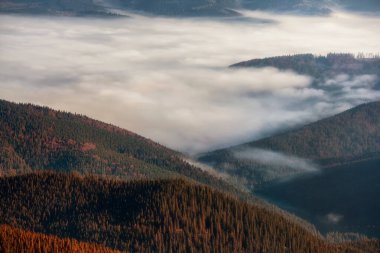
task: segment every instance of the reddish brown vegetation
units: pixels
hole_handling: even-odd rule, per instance
[[[39,233],[35,233],[28,231],[11,227],[7,225],[0,225],[0,252],[5,253],[68,253],[120,253],[120,251],[110,249],[100,245],[81,242],[73,239],[63,239],[53,235],[48,235]]]
[[[96,148],[96,144],[89,142],[85,142],[87,143],[84,143],[80,149],[82,150],[80,151],[86,152],[91,150],[95,150]]]
[[[94,177],[81,177],[71,174],[38,173],[23,176],[0,178],[0,222],[27,229],[93,243],[97,243],[121,250],[136,252],[239,252],[261,253],[265,252],[288,253],[347,253],[379,252],[379,241],[363,241],[360,245],[346,244],[330,244],[318,236],[277,214],[248,204],[204,186],[197,185],[181,180],[165,180],[126,182]]]

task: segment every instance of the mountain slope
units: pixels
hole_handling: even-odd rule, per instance
[[[226,171],[231,174],[247,179],[249,184],[255,185],[300,172],[309,162],[298,159],[301,158],[314,161],[323,167],[327,167],[357,160],[375,158],[380,156],[380,102],[374,102],[359,106],[332,117],[318,121],[300,128],[271,137],[237,146],[204,154],[199,157],[199,161],[209,164],[222,171]],[[257,158],[258,153],[273,159],[282,158],[293,161],[293,166],[288,166],[284,163],[273,166],[273,161]],[[277,152],[273,154],[267,152]],[[242,153],[246,156],[238,155]],[[298,166],[301,170],[297,170]]]
[[[316,122],[292,131],[265,139],[245,144],[244,146],[269,149],[304,158],[316,160],[323,165],[330,165],[339,162],[343,162],[367,158],[376,157],[380,155],[380,102],[373,102],[361,105],[332,117],[325,119]]]
[[[112,250],[104,247],[100,245],[92,244],[85,243],[70,239],[62,239],[56,236],[48,235],[27,231],[20,229],[15,228],[5,225],[0,225],[0,252],[5,253],[15,253],[13,252],[24,253],[52,252],[67,253],[84,253],[88,252],[97,253],[120,253],[120,251]]]
[[[75,170],[85,174],[91,173],[115,176],[125,179],[186,177],[222,189],[234,191],[233,187],[184,161],[182,155],[159,144],[126,130],[82,116],[52,110],[48,108],[24,104],[16,104],[0,100],[0,174],[8,175],[25,173],[33,170],[40,169],[59,171],[71,171]]]
[[[244,203],[206,187],[179,180],[168,180],[127,182],[91,177],[82,177],[72,174],[38,173],[20,176],[0,178],[0,222],[32,231],[73,238],[78,240],[103,244],[113,248],[135,252],[254,252],[316,252],[377,252],[379,248],[378,241],[364,241],[360,249],[348,244],[331,244],[278,215]]]

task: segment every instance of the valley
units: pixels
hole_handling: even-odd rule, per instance
[[[156,0],[0,0],[0,253],[175,253],[213,252],[229,253],[380,253],[380,72],[380,4],[378,0]]]

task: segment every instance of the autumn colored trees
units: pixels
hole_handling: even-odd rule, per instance
[[[0,252],[5,253],[90,253],[118,253],[119,251],[110,249],[99,245],[80,242],[72,239],[62,239],[56,236],[32,232],[19,229],[6,225],[0,225]]]
[[[0,223],[36,232],[55,235],[60,237],[104,245],[111,248],[133,252],[273,252],[282,253],[315,252],[377,252],[379,246],[377,241],[362,242],[361,248],[347,244],[335,244],[327,242],[317,235],[278,214],[243,202],[208,187],[199,185],[182,180],[131,181],[127,182],[91,176],[87,177],[73,174],[55,173],[36,173],[27,175],[0,178]],[[366,247],[366,251],[360,251]]]
[[[149,178],[151,179],[180,177],[189,178],[227,191],[236,192],[234,188],[221,180],[184,161],[181,154],[136,134],[109,124],[94,120],[84,116],[52,110],[46,107],[41,107],[28,104],[15,104],[0,99],[0,175],[14,175],[41,169],[57,171],[78,171],[84,174],[96,174],[116,176],[125,179]]]

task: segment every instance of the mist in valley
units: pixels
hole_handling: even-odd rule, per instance
[[[272,68],[254,69],[229,69],[229,65],[240,61],[271,56],[303,53],[326,54],[330,52],[367,53],[380,53],[379,34],[380,18],[344,12],[335,12],[328,16],[310,16],[275,15],[265,12],[244,12],[241,18],[170,18],[131,14],[126,18],[88,18],[0,15],[0,81],[1,98],[17,102],[29,102],[82,114],[123,127],[190,155],[267,136],[275,132],[338,113],[361,103],[380,99],[380,91],[375,87],[379,80],[378,76],[338,76],[324,85],[314,86],[312,77]]]

